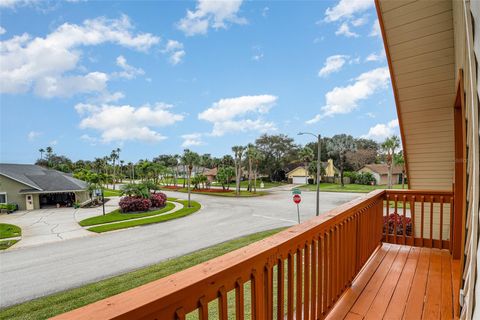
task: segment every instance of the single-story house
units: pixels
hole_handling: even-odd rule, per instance
[[[210,169],[207,169],[204,173],[204,174],[207,178],[209,182],[213,182],[216,178],[218,172],[218,168],[214,168]]]
[[[289,183],[298,184],[307,184],[309,178],[314,179],[316,178],[314,174],[310,174],[307,178],[307,173],[303,164],[297,166],[287,172],[287,178]],[[325,173],[324,177],[330,178],[331,176],[332,178],[338,173],[338,169],[333,165],[333,160],[329,158],[327,162],[321,162],[322,167],[325,168]]]
[[[322,162],[322,167],[326,168],[325,169],[325,177],[333,177],[340,172],[339,171],[333,164],[333,159],[328,159],[327,162]]]
[[[388,185],[388,168],[387,164],[368,164],[356,172],[369,172],[375,177],[377,185]],[[395,166],[394,164],[392,172],[392,184],[401,183],[402,177],[402,166]]]
[[[0,164],[0,203],[14,203],[18,205],[19,210],[31,210],[48,207],[67,206],[72,206],[74,202],[82,203],[89,200],[89,193],[87,189],[87,183],[77,179],[66,173],[44,168],[40,166],[27,164]]]

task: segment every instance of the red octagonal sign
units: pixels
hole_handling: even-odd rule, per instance
[[[299,204],[301,201],[301,196],[297,194],[296,193],[293,197],[293,199],[294,203]]]

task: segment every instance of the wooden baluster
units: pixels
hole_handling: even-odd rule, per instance
[[[449,248],[449,249],[452,254],[453,248],[453,234],[454,224],[453,226],[454,220],[453,222],[454,216],[454,198],[452,197],[450,197],[450,224],[449,222],[450,229]]]
[[[335,296],[334,300],[335,302],[338,298],[340,294],[340,290],[341,284],[340,285],[341,275],[341,270],[340,249],[340,229],[339,225],[335,225],[335,246],[336,258],[335,267],[336,265],[335,272],[335,280],[336,278],[335,287]]]
[[[317,318],[317,314],[316,310],[317,306],[317,274],[318,266],[317,253],[318,251],[317,246],[317,242],[314,238],[311,243],[311,250],[312,254],[311,259],[311,313],[310,311],[312,320]]]
[[[439,236],[440,243],[439,248],[442,249],[443,249],[443,216],[444,202],[444,198],[442,195],[440,198],[440,219]]]
[[[403,231],[403,243],[405,246],[406,242],[406,235],[407,237],[406,230],[406,197],[404,194],[403,199],[403,203],[402,201],[403,207],[403,219],[402,223]]]
[[[412,228],[411,233],[412,242],[410,245],[414,246],[415,244],[415,196],[412,196],[410,199],[410,211]]]
[[[236,320],[243,320],[244,318],[244,286],[243,282],[240,277],[236,280],[235,289],[235,302],[236,310],[235,312],[236,316]],[[207,312],[207,318],[208,316],[208,310]]]
[[[218,293],[219,305],[219,319],[222,320],[228,320],[228,311],[227,298],[227,294],[226,290],[224,286],[223,286],[219,289]]]
[[[385,223],[384,221],[385,227],[385,242],[389,243],[389,207],[390,197],[387,193],[386,198],[385,207]]]
[[[281,257],[278,261],[277,266],[277,319],[279,320],[283,320],[285,319],[284,314],[284,297],[285,285],[284,281],[285,265],[284,261]]]
[[[294,319],[302,319],[302,266],[302,251],[299,247],[297,250],[296,257],[296,318]]]
[[[397,213],[398,205],[398,197],[396,194],[394,197],[394,218],[395,216],[394,223],[394,229],[393,227],[394,235],[394,243],[397,244],[397,223],[398,211]]]
[[[433,246],[433,210],[434,200],[434,196],[431,196],[430,199],[430,248],[434,247]]]
[[[253,270],[252,275],[252,279],[251,281],[252,285],[251,289],[252,295],[251,301],[252,307],[252,320],[261,320],[265,319],[264,297],[263,278],[263,272],[257,272],[257,270]]]
[[[206,300],[204,296],[199,299],[198,307],[199,319],[200,320],[208,320],[209,316],[208,315],[208,302],[206,302]],[[241,319],[243,319],[242,317]]]
[[[344,221],[345,222],[342,222],[340,226],[341,234],[341,238],[342,240],[340,244],[341,252],[341,265],[342,269],[341,280],[341,289],[342,293],[345,289],[346,285],[347,265],[346,260],[347,250],[346,245],[347,247],[347,242],[346,227],[348,222]]]
[[[318,250],[318,262],[319,267],[318,270],[318,312],[319,318],[323,318],[325,316],[327,296],[326,279],[327,276],[326,271],[326,255],[325,238],[322,234],[319,239]]]
[[[266,319],[269,320],[273,320],[273,267],[272,267],[269,262],[265,267],[264,272],[264,276],[265,286],[264,284],[265,292],[265,299]]]
[[[327,279],[327,308],[330,309],[333,295],[332,285],[333,281],[332,271],[333,267],[333,255],[332,234],[332,230],[329,230],[327,236],[327,243],[326,241],[327,246],[326,251],[327,249],[327,266],[328,270]]]
[[[310,247],[308,243],[306,243],[304,249],[304,290],[303,309],[304,307],[303,315],[303,319],[308,320],[310,319],[309,315],[310,289],[310,273],[309,275],[310,269]]]
[[[175,319],[178,320],[185,320],[185,316],[186,317],[184,309],[181,306],[180,308],[176,310],[175,315]]]
[[[424,206],[425,196],[421,196],[421,245],[423,248],[424,244]]]
[[[336,229],[332,228],[330,234],[330,248],[329,248],[331,253],[330,258],[331,259],[330,264],[330,299],[329,304],[330,302],[330,307],[332,307],[335,300],[336,293],[335,289],[337,288],[335,287],[336,281],[336,267],[337,269],[336,261],[335,240],[336,242],[335,235],[335,230]]]
[[[289,253],[288,256],[288,271],[287,277],[288,282],[287,301],[287,320],[293,320],[294,312],[294,262],[293,253]]]
[[[360,231],[359,220],[358,212],[355,215],[355,227],[354,225],[356,238],[355,245],[355,275],[360,269],[360,260],[359,262],[361,237]]]

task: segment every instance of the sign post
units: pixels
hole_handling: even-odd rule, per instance
[[[294,194],[293,199],[294,202],[297,206],[297,210],[298,222],[300,225],[300,221],[299,206],[300,201],[301,203],[301,198],[300,194]]]

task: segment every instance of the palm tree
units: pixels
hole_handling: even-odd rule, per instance
[[[257,151],[254,145],[252,144],[248,144],[246,152],[247,157],[248,161],[248,186],[247,191],[252,191],[252,179],[253,167],[253,163],[256,151]]]
[[[196,153],[189,150],[190,149],[185,149],[182,157],[182,161],[187,168],[188,168],[187,175],[187,179],[188,201],[188,207],[191,207],[190,201],[191,195],[191,177],[192,171],[194,166],[198,164],[200,160],[200,156]]]
[[[406,168],[405,167],[405,161],[402,152],[397,153],[399,154],[394,155],[394,164],[402,167],[402,177],[401,175],[402,181],[402,189],[404,189],[405,179]]]
[[[309,165],[309,164],[314,158],[314,154],[313,150],[309,147],[308,148],[307,146],[302,149],[301,149],[299,153],[300,159],[304,162],[304,166],[306,177],[306,184],[308,184],[309,170],[308,171]]]
[[[235,146],[231,148],[234,153],[235,170],[236,178],[236,195],[239,196],[240,194],[240,184],[242,164],[241,165],[243,153],[244,152],[246,148],[243,146]]]
[[[257,179],[258,171],[258,167],[260,162],[263,158],[263,154],[256,148],[255,147],[253,154],[254,171],[254,185],[253,192],[256,193]]]
[[[43,153],[46,151],[42,148],[41,147],[38,151],[40,152],[41,156],[41,158],[39,158],[43,160]]]
[[[385,140],[382,145],[382,149],[386,152],[386,159],[388,170],[388,184],[387,188],[390,189],[392,188],[392,183],[393,157],[394,159],[396,149],[400,147],[400,140],[397,135],[393,135]]]

